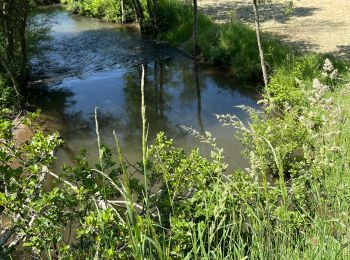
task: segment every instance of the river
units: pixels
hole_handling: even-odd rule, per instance
[[[145,66],[146,75],[145,86],[146,113],[149,126],[149,143],[154,138],[157,132],[164,131],[166,135],[174,139],[176,145],[183,147],[187,150],[198,146],[205,156],[210,148],[182,130],[181,126],[191,126],[201,132],[207,131],[217,138],[217,144],[224,148],[226,161],[234,167],[244,168],[248,164],[241,154],[242,146],[234,136],[233,128],[222,127],[213,114],[235,113],[242,121],[248,121],[247,115],[235,106],[244,104],[256,108],[257,91],[249,84],[237,83],[229,72],[221,68],[196,63],[182,52],[155,41],[141,39],[137,27],[133,25],[121,25],[101,22],[96,20],[71,14],[61,9],[55,9],[51,15],[52,28],[50,46],[40,57],[32,61],[33,70],[32,75],[35,88],[32,95],[32,102],[43,111],[38,122],[46,132],[59,131],[66,144],[57,153],[56,170],[64,164],[72,164],[74,156],[78,155],[81,149],[85,149],[91,162],[97,162],[97,146],[94,117],[94,109],[98,106],[98,115],[102,142],[116,151],[111,131],[116,130],[124,154],[132,161],[139,160],[141,152],[141,96],[140,91],[141,63]]]

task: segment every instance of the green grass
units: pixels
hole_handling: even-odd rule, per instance
[[[16,96],[14,90],[11,86],[11,84],[6,75],[0,73],[0,117],[7,117],[13,115],[13,114],[16,110],[15,103],[16,105]]]
[[[283,62],[276,64],[271,72],[271,77],[269,85],[267,89],[272,97],[275,105],[280,107],[287,103],[290,105],[298,105],[305,104],[307,97],[304,93],[304,89],[305,85],[310,87],[314,78],[323,78],[322,73],[322,67],[326,58],[328,58],[334,63],[334,67],[338,69],[340,78],[345,79],[349,77],[348,69],[349,67],[348,63],[326,54],[307,54],[298,56],[292,55],[288,55],[286,59]],[[334,84],[328,80],[327,83]],[[301,86],[300,83],[304,83]]]
[[[261,70],[255,30],[248,26],[238,21],[232,21],[225,24],[217,24],[213,22],[209,16],[200,13],[199,18],[198,43],[203,59],[212,64],[224,66],[231,68],[236,75],[243,79],[256,78],[260,77]],[[179,47],[190,53],[192,52],[193,13],[192,6],[180,2],[175,0],[164,0],[160,2],[161,14],[162,12],[161,21],[164,21],[160,33],[159,38],[176,47]],[[281,63],[291,51],[288,47],[267,35],[263,35],[263,47],[265,52],[267,65],[270,69]]]

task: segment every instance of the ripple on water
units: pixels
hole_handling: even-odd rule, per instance
[[[242,149],[240,142],[233,137],[233,130],[222,127],[212,114],[235,113],[244,121],[248,120],[247,115],[233,106],[243,104],[256,107],[256,92],[233,81],[231,75],[221,69],[196,64],[181,52],[160,44],[150,41],[141,40],[138,32],[135,28],[99,22],[92,19],[71,15],[64,11],[56,11],[52,17],[55,22],[53,26],[51,48],[41,60],[32,61],[36,64],[33,74],[39,79],[46,79],[44,87],[36,90],[32,98],[43,110],[42,123],[60,131],[65,141],[65,147],[58,152],[58,166],[70,162],[82,147],[88,150],[92,161],[97,161],[97,145],[95,140],[94,111],[95,107],[99,107],[99,119],[102,141],[113,146],[112,130],[116,130],[125,154],[132,160],[140,159],[141,128],[140,107],[140,81],[141,73],[140,64],[144,64],[146,73],[145,88],[147,118],[150,128],[149,136],[151,140],[158,131],[165,131],[167,135],[173,138],[177,144],[188,149],[199,146],[204,154],[209,154],[209,148],[199,142],[182,130],[181,125],[192,126],[198,130],[212,132],[220,146],[224,147],[227,160],[243,168],[246,164],[240,153]]]

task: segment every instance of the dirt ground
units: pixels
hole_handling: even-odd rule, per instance
[[[302,51],[321,52],[329,52],[346,59],[350,59],[350,0],[294,0],[294,6],[292,14],[288,15],[285,10],[286,5],[281,4],[282,0],[278,3],[261,5],[259,8],[262,29],[278,36],[284,41],[294,44]],[[251,0],[198,0],[200,6],[203,11],[213,17],[214,21],[220,23],[226,22],[233,18],[237,18],[242,21],[249,24],[253,24],[253,15],[252,11]]]

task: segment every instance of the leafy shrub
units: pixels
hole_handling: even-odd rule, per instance
[[[2,117],[11,114],[17,101],[16,100],[16,96],[14,90],[11,86],[7,79],[4,75],[0,74],[0,116]]]
[[[222,65],[232,68],[235,73],[241,78],[257,78],[261,74],[261,69],[255,31],[251,28],[238,21],[232,21],[225,24],[217,24],[212,21],[210,17],[199,13],[198,43],[201,53],[205,60],[212,64]],[[161,22],[159,38],[169,43],[174,46],[182,48],[191,53],[192,47],[193,17],[193,9],[191,5],[177,1],[164,0],[160,2],[160,20]],[[263,47],[266,54],[266,61],[270,69],[281,63],[291,50],[276,40],[270,39],[269,35],[264,35]]]
[[[180,2],[176,0],[160,0],[159,3],[159,31],[160,33],[159,38],[168,42],[173,46],[177,46],[184,42],[188,40],[192,33],[193,15],[192,7],[189,3],[185,4]]]
[[[119,0],[85,0],[77,1],[67,0],[62,3],[67,4],[68,10],[77,13],[101,19],[102,20],[110,22],[121,22],[121,8]],[[135,19],[133,14],[131,1],[126,0],[124,4],[125,6],[125,13],[126,21],[131,22]]]
[[[307,95],[305,95],[303,91],[311,89],[313,79],[317,78],[326,84],[334,85],[335,83],[339,83],[338,81],[347,77],[347,67],[346,63],[335,59],[335,58],[327,55],[315,54],[311,54],[297,57],[290,54],[283,63],[275,67],[274,71],[273,71],[269,85],[266,91],[268,92],[272,99],[274,104],[277,108],[290,105],[294,106],[299,105],[305,105],[307,102]],[[339,74],[336,79],[332,80],[330,78],[323,75],[325,73],[322,68],[324,61],[329,58],[333,62]]]

